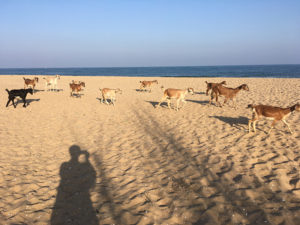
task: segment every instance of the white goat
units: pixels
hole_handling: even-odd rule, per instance
[[[55,75],[57,76],[50,76],[42,78],[45,79],[45,91],[49,89],[47,89],[50,85],[50,90],[55,90],[53,89],[57,90],[58,89],[57,80],[60,79],[60,75]]]

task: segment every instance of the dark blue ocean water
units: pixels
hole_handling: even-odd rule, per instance
[[[300,78],[300,64],[295,65],[258,65],[224,66],[191,66],[169,67],[110,67],[88,68],[16,68],[0,68],[0,74],[7,75],[11,74],[16,75],[53,75],[57,74],[61,75],[86,76],[128,76],[169,77],[263,77],[286,78]]]

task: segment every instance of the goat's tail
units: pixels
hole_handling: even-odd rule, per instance
[[[206,84],[209,84],[207,83],[209,82],[205,81]]]
[[[24,78],[23,76],[24,82],[26,80],[25,76]]]
[[[11,92],[7,89],[5,90],[9,93]]]

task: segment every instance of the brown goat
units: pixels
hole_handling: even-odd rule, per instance
[[[251,104],[247,106],[253,110],[253,115],[251,121],[250,119],[248,123],[249,129],[249,134],[251,131],[251,124],[253,124],[253,129],[255,133],[256,131],[256,123],[261,117],[265,117],[269,119],[273,120],[271,127],[268,133],[269,135],[275,124],[279,121],[281,121],[285,124],[286,124],[290,132],[292,133],[292,132],[289,125],[286,121],[286,117],[296,110],[296,111],[300,111],[300,104],[298,103],[290,107],[284,108],[271,106],[265,105],[253,105]]]
[[[179,103],[181,100],[183,103],[187,103],[186,102],[184,99],[186,94],[189,93],[194,93],[194,89],[192,88],[188,88],[184,90],[180,89],[177,89],[169,88],[164,91],[164,95],[161,100],[156,107],[159,107],[162,102],[166,100],[167,100],[169,110],[170,109],[171,109],[170,105],[171,99],[176,99],[176,111],[178,111]]]
[[[151,92],[151,86],[153,86],[153,84],[158,84],[158,81],[156,80],[152,80],[154,81],[140,81],[141,85],[140,86],[140,90],[146,89],[148,87],[149,88],[149,92]]]
[[[84,89],[81,87],[85,87],[85,82],[81,82],[77,84],[73,82],[73,83],[68,84],[70,85],[71,93],[70,91],[70,96],[75,96],[73,95],[75,91],[78,96],[79,92],[80,92]],[[79,95],[80,97],[82,96],[80,95]]]
[[[38,77],[34,77],[34,79],[24,78],[23,76],[24,82],[24,89],[25,89],[30,86],[32,86],[33,91],[36,85],[36,82],[37,84],[39,80]]]
[[[233,101],[234,107],[236,110],[236,102],[233,100],[237,97],[236,96],[240,90],[244,90],[249,91],[249,86],[248,88],[247,84],[243,84],[236,88],[231,88],[225,87],[221,85],[216,85],[218,86],[213,87],[211,94],[211,98],[210,99],[209,104],[211,104],[211,102],[214,98],[214,97],[216,98],[216,102],[218,103],[221,108],[222,106],[218,101],[218,96],[224,96],[225,98],[223,105],[229,100],[229,99]]]
[[[210,83],[206,81],[205,82],[207,85],[206,95],[208,96],[208,92],[214,88],[215,86],[220,85],[226,85],[227,84],[226,81],[222,81],[221,83]]]

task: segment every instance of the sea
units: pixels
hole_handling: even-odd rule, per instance
[[[84,67],[62,68],[0,68],[0,75],[54,75],[58,74],[64,76],[114,76],[137,77],[254,77],[287,78],[300,78],[300,64],[291,64],[287,65],[252,65],[220,66],[177,66],[155,67]]]

